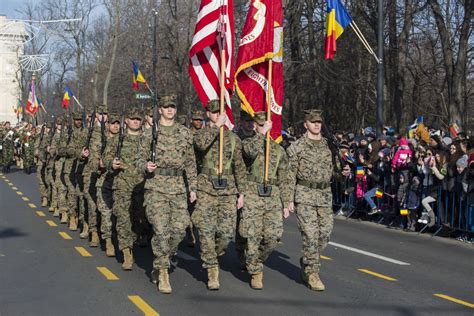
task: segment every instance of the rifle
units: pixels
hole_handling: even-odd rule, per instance
[[[156,158],[156,147],[158,139],[158,128],[157,124],[158,108],[158,102],[157,98],[154,94],[153,97],[153,107],[152,128],[152,132],[151,153],[151,162],[155,164]]]
[[[40,139],[39,143],[41,144],[43,140],[46,126],[46,124],[43,124],[40,131]]]
[[[85,148],[88,149],[89,149],[91,140],[92,138],[93,131],[95,119],[96,113],[96,108],[94,105],[94,109],[91,115],[91,119],[89,123],[88,131],[88,135],[86,141]]]
[[[73,133],[73,123],[70,119],[69,121],[68,132],[67,145],[69,145],[71,141]]]
[[[124,104],[121,117],[119,133],[118,137],[118,141],[116,149],[115,158],[120,159],[123,142],[125,134],[125,106]]]
[[[107,140],[105,128],[105,118],[103,112],[102,114],[100,123],[101,133],[101,142],[100,157],[102,157],[104,153],[106,148]]]
[[[56,129],[55,117],[53,115],[52,120],[52,128],[50,129],[48,142],[47,145],[49,147],[51,146]],[[47,150],[45,155],[45,159],[47,159],[49,154],[49,151]]]
[[[334,157],[338,158],[340,170],[342,170],[345,164],[340,154],[339,147],[339,143],[336,137],[335,136],[324,122],[322,122],[322,129],[328,140],[328,144],[329,148],[332,153],[333,161],[333,162],[336,167],[336,161],[334,161]]]

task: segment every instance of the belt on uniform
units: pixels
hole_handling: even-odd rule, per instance
[[[263,184],[263,181],[261,181],[262,179],[251,174],[247,175],[247,180],[253,182],[260,184]],[[268,183],[267,184],[273,185],[277,185],[277,180],[275,179],[269,179]]]
[[[322,190],[327,188],[330,186],[329,182],[312,182],[298,179],[297,182],[298,185],[301,185],[307,187],[311,189],[317,189]]]
[[[183,176],[184,172],[182,169],[166,168],[159,168],[155,169],[155,175],[168,176]]]
[[[205,167],[203,167],[200,172],[202,174],[210,175],[213,176],[217,176],[217,172],[213,169]],[[222,175],[231,175],[232,173],[233,172],[229,169],[224,169],[222,173]]]

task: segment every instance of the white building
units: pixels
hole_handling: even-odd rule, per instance
[[[27,36],[26,33],[24,23],[15,21],[8,20],[5,15],[0,15],[0,121],[4,121],[8,120],[16,124],[16,114],[14,113],[12,108],[16,106],[21,95],[20,87],[17,81],[22,79],[16,77],[20,75],[19,57],[23,55],[23,43]]]

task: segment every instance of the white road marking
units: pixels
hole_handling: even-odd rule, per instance
[[[329,242],[330,245],[344,249],[361,254],[375,258],[392,263],[400,265],[410,265],[410,263],[403,262],[395,259],[390,258],[380,255],[370,252],[355,248],[337,243],[333,242]]]

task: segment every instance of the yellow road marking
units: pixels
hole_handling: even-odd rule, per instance
[[[129,300],[133,302],[144,314],[146,316],[159,316],[159,313],[157,312],[143,300],[140,296],[132,295],[133,296],[128,296]]]
[[[31,203],[30,203],[27,205],[31,208],[37,208],[35,204]]]
[[[332,260],[332,258],[326,256],[322,256],[321,254],[320,258],[324,260]]]
[[[119,278],[107,268],[105,267],[97,267],[97,270],[104,275],[107,280],[119,280]]]
[[[20,191],[16,191],[16,194],[21,196],[22,195],[24,194]]]
[[[67,240],[71,240],[72,238],[70,235],[65,232],[59,232],[59,234],[63,239]]]
[[[18,188],[14,186],[11,188],[14,190],[18,190]]]
[[[92,256],[85,248],[81,247],[75,247],[76,251],[80,253],[83,257],[92,257]]]
[[[40,211],[36,211],[36,214],[41,217],[45,217],[46,216],[44,212]]]
[[[50,220],[47,220],[46,222],[49,226],[53,227],[57,227],[57,225],[54,221]]]
[[[397,280],[391,277],[374,272],[366,269],[358,269],[358,271],[372,275],[389,281],[397,281]]]
[[[23,197],[21,198],[25,201],[29,201],[29,198],[27,197]]]
[[[447,295],[436,293],[438,294],[432,294],[435,296],[451,301],[455,303],[463,305],[470,308],[474,308],[474,304],[458,299],[452,297]]]

